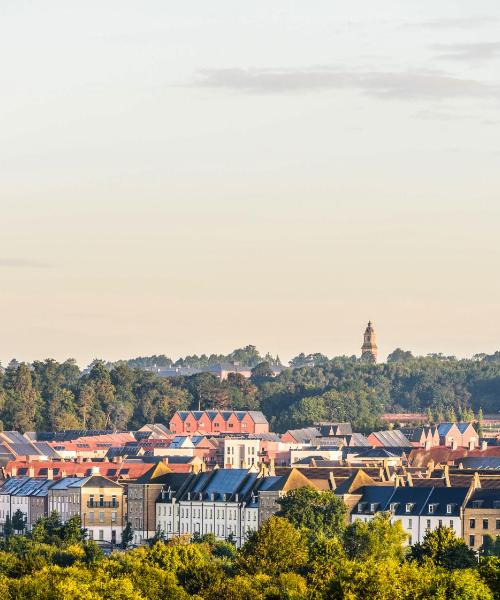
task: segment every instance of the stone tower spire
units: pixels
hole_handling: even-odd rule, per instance
[[[369,321],[364,334],[364,342],[361,349],[362,351],[361,360],[375,363],[377,360],[377,353],[378,349],[376,343],[376,334],[371,322]]]

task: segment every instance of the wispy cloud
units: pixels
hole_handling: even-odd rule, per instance
[[[439,51],[440,58],[461,61],[471,62],[489,60],[500,58],[500,42],[479,42],[477,43],[445,44],[434,45],[434,48]]]
[[[30,259],[16,258],[0,258],[0,268],[25,268],[38,269],[51,268],[53,265],[39,261]]]
[[[328,66],[322,67],[318,66],[304,69],[294,69],[290,68],[264,69],[255,68],[247,69],[207,69],[198,71],[194,83],[199,86],[226,89],[250,93],[287,93],[329,90],[355,90],[382,98],[419,99],[474,98],[500,97],[499,87],[475,80],[456,77],[437,71],[424,71],[420,70],[399,72],[365,72],[343,71]]]
[[[461,18],[441,18],[423,21],[409,22],[402,24],[403,29],[433,29],[437,30],[448,29],[464,29],[468,30],[491,25],[499,22],[499,19],[494,17],[484,16],[477,16],[479,17]]]
[[[415,119],[416,118],[426,120],[447,121],[468,120],[477,118],[477,116],[470,114],[462,114],[451,111],[453,110],[433,109],[428,109],[426,110],[422,110],[413,115]]]

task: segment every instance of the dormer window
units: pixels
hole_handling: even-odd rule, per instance
[[[394,513],[397,507],[397,504],[395,503],[391,503],[390,506],[390,512]]]
[[[435,513],[434,512],[434,508],[435,508],[434,504],[429,504],[428,509],[429,514]]]
[[[406,503],[405,510],[406,513],[411,513],[413,505],[412,503]]]
[[[450,504],[447,504],[446,509],[447,514],[451,514],[452,513],[452,509],[454,507]]]
[[[360,514],[363,510],[363,503],[359,503],[358,506],[358,511]]]
[[[375,512],[376,508],[376,504],[375,503],[371,503],[370,506],[370,512]]]

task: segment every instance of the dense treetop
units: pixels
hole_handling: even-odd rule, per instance
[[[498,411],[500,406],[500,355],[478,355],[470,359],[458,359],[438,354],[424,357],[414,357],[410,352],[397,349],[382,364],[366,364],[352,357],[327,358],[321,355],[300,355],[290,362],[297,367],[285,369],[277,378],[273,376],[270,366],[276,359],[263,360],[253,345],[227,355],[233,360],[239,357],[243,365],[253,355],[255,366],[250,380],[236,374],[221,382],[211,373],[202,373],[188,377],[161,378],[155,373],[123,362],[111,364],[96,360],[83,373],[72,359],[59,363],[53,360],[37,361],[30,365],[13,361],[0,374],[0,418],[4,429],[33,430],[55,430],[77,428],[108,429],[136,429],[146,422],[168,422],[174,411],[201,408],[262,410],[270,421],[273,430],[281,431],[323,420],[351,421],[356,430],[369,431],[381,426],[379,420],[382,412],[427,412],[431,421],[470,419],[481,410],[485,413]],[[144,359],[137,359],[144,367]]]
[[[158,538],[153,544],[124,552],[119,550],[105,557],[95,542],[87,540],[78,517],[63,525],[55,513],[39,521],[32,533],[17,537],[10,533],[0,540],[0,597],[4,600],[56,600],[77,598],[83,600],[186,600],[191,597],[200,600],[409,600],[497,600],[500,596],[499,586],[500,560],[497,554],[481,551],[478,558],[447,527],[429,534],[414,552],[404,546],[406,536],[399,522],[392,524],[388,514],[379,514],[371,522],[346,524],[340,519],[334,519],[335,524],[325,530],[321,527],[330,515],[341,516],[342,512],[329,495],[320,500],[321,491],[309,497],[316,507],[304,520],[299,516],[306,497],[295,494],[283,504],[282,516],[273,516],[256,531],[252,532],[241,549],[237,550],[230,541],[217,541],[213,534],[199,535],[190,542],[185,535],[167,542]]]

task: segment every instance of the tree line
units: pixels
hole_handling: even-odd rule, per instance
[[[331,359],[318,355],[296,357],[295,364],[306,362],[306,366],[288,368],[275,378],[269,361],[262,361],[254,366],[250,380],[233,373],[224,382],[208,372],[186,377],[161,378],[156,373],[121,362],[113,365],[97,360],[83,372],[72,359],[61,363],[50,359],[29,364],[13,362],[0,372],[0,424],[5,430],[35,431],[50,431],[66,429],[97,429],[134,430],[148,422],[168,423],[175,410],[219,409],[224,410],[262,410],[269,420],[272,430],[280,432],[325,420],[350,421],[356,430],[366,432],[382,427],[380,417],[385,412],[426,412],[430,421],[470,420],[482,413],[498,411],[500,395],[500,360],[493,360],[494,355],[462,359],[437,355],[418,357],[398,349],[383,364],[367,364],[353,357],[338,357]]]

